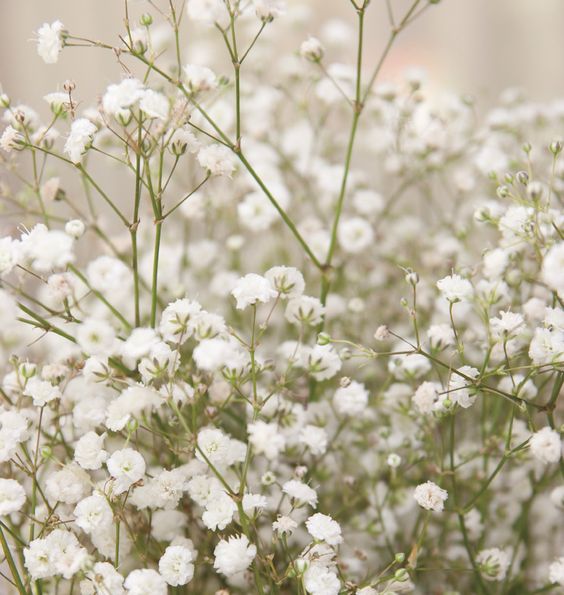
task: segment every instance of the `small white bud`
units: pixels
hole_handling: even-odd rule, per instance
[[[323,57],[324,53],[324,49],[321,43],[316,37],[310,37],[302,43],[300,47],[300,55],[306,59],[313,62],[319,62]]]
[[[85,231],[85,224],[81,220],[76,219],[68,221],[65,225],[65,233],[71,237],[75,239],[79,239],[83,235]]]

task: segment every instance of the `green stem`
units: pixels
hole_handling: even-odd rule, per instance
[[[28,592],[24,586],[17,567],[15,563],[7,541],[5,537],[4,532],[0,526],[0,540],[5,557],[11,572],[11,573],[20,595],[28,595]]]

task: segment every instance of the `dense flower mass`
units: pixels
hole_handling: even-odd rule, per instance
[[[547,592],[564,585],[563,535],[564,240],[563,100],[535,103],[509,89],[482,119],[468,97],[427,92],[423,76],[413,70],[391,83],[367,65],[368,14],[379,3],[354,0],[349,19],[324,22],[314,38],[305,0],[129,2],[125,28],[116,40],[93,40],[54,21],[37,29],[37,51],[48,64],[78,44],[109,52],[119,68],[93,98],[84,97],[72,81],[45,96],[47,118],[1,94],[0,166],[10,174],[0,186],[0,200],[7,202],[0,240],[0,466],[0,538],[3,554],[0,593],[79,595],[164,595],[168,593],[359,595],[407,593],[486,594]],[[407,10],[388,2],[392,40],[438,2],[413,0]]]

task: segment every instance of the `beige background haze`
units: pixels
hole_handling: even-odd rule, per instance
[[[564,94],[564,0],[444,0],[437,6],[432,7],[400,37],[388,61],[385,76],[411,65],[421,66],[426,70],[432,85],[475,95],[481,104],[494,101],[500,91],[509,86],[522,86],[533,99],[547,99]],[[44,65],[37,55],[32,40],[34,30],[45,21],[62,20],[69,30],[116,43],[117,35],[122,28],[123,0],[0,0],[0,85],[15,101],[39,104],[39,98],[67,79],[75,80],[82,90],[82,97],[94,97],[120,74],[109,52],[77,49],[64,52],[58,64],[51,66]],[[369,10],[369,22],[367,41],[367,63],[375,62],[389,31],[384,0],[372,0]],[[354,24],[354,15],[348,0],[288,0],[312,5],[319,23],[314,23],[311,33],[316,35],[315,27],[333,16],[343,15]],[[389,0],[399,13],[406,4],[406,0]]]

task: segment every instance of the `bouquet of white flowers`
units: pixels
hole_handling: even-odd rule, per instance
[[[437,0],[413,0],[405,13],[387,1],[390,32],[381,57],[369,66],[365,48],[370,0],[349,0],[356,29],[339,20],[308,38],[307,3],[278,0],[180,0],[125,2],[125,27],[120,38],[108,43],[79,36],[57,21],[37,29],[37,51],[47,64],[57,62],[60,52],[96,50],[113,54],[123,74],[90,105],[72,80],[44,98],[53,114],[48,121],[3,93],[0,164],[7,174],[0,188],[5,232],[0,241],[0,471],[1,592],[23,595],[309,594],[313,595],[421,593],[494,595],[551,592],[564,584],[564,463],[562,452],[564,357],[564,162],[559,136],[564,127],[564,101],[534,103],[513,90],[502,95],[501,105],[479,118],[470,98],[443,94],[428,98],[422,73],[409,71],[400,85],[380,81],[380,71],[398,36],[417,18],[431,18]]]

